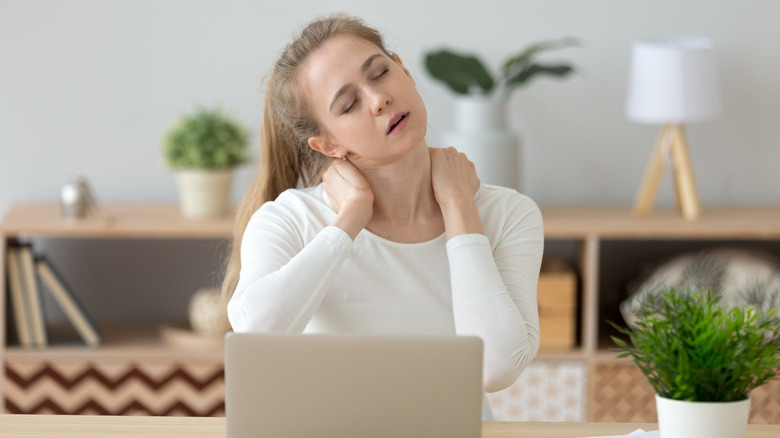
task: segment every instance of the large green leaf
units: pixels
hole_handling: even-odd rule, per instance
[[[537,75],[543,76],[544,75],[556,77],[564,77],[573,72],[575,70],[568,64],[554,65],[531,64],[506,79],[507,90],[521,86]]]
[[[580,45],[579,41],[575,38],[569,37],[554,41],[546,41],[533,44],[517,55],[510,58],[506,61],[502,67],[502,73],[504,76],[508,76],[518,69],[521,69],[531,62],[531,60],[538,52]]]
[[[495,84],[494,80],[482,63],[477,57],[469,55],[463,55],[445,50],[441,50],[436,52],[431,53],[426,56],[426,66],[430,74],[435,78],[443,82],[455,92],[459,94],[470,94],[477,86],[484,93],[489,93],[493,88]]]

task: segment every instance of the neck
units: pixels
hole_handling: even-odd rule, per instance
[[[374,228],[416,226],[441,216],[438,204],[435,199],[431,183],[431,173],[430,158],[427,146],[423,145],[393,162],[374,166],[366,166],[360,169],[369,183],[374,194],[374,215],[367,228]]]

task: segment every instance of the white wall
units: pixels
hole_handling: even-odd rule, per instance
[[[374,2],[362,0],[228,1],[80,0],[76,1],[0,0],[0,215],[15,201],[55,201],[60,187],[74,172],[88,176],[100,201],[176,201],[174,178],[161,162],[160,139],[175,117],[197,104],[220,104],[252,129],[256,140],[262,101],[262,78],[288,38],[315,14],[344,10],[361,16],[384,32],[392,50],[398,51],[416,79],[429,110],[429,139],[434,146],[450,125],[452,96],[441,86],[431,81],[421,67],[424,52],[444,46],[478,52],[493,66],[531,42],[568,35],[580,37],[585,47],[550,53],[549,58],[563,57],[578,65],[579,75],[564,82],[543,79],[513,95],[510,104],[511,126],[523,137],[522,189],[541,204],[605,204],[631,206],[658,129],[625,121],[623,108],[631,41],[642,36],[703,35],[715,40],[726,114],[717,121],[690,127],[687,133],[703,206],[726,204],[776,204],[780,201],[779,142],[780,100],[779,2],[772,0],[509,0],[455,1],[451,0]],[[674,201],[668,173],[657,204],[670,206]],[[234,193],[236,200],[252,169],[245,167]]]
[[[777,122],[780,118],[780,54],[776,47],[780,32],[776,24],[780,5],[777,1],[681,0],[628,1],[612,0],[397,1],[385,3],[355,0],[275,2],[251,1],[154,1],[148,0],[0,1],[0,214],[15,200],[55,200],[60,186],[72,173],[83,173],[91,180],[101,201],[176,201],[175,182],[160,158],[160,139],[176,115],[198,104],[220,104],[256,132],[261,112],[261,81],[281,47],[300,26],[318,13],[342,10],[357,14],[385,32],[391,48],[400,53],[416,78],[429,110],[431,144],[436,143],[451,121],[451,94],[428,78],[421,65],[424,51],[443,46],[480,52],[492,66],[530,42],[567,35],[579,36],[585,47],[547,54],[549,58],[563,57],[577,63],[580,75],[564,82],[543,79],[512,96],[510,107],[511,126],[523,137],[522,189],[543,204],[631,204],[658,128],[634,124],[622,117],[631,40],[645,36],[693,34],[712,37],[717,49],[726,114],[718,121],[689,127],[690,145],[703,204],[771,204],[780,201],[780,182]],[[670,185],[659,193],[659,204],[673,203]],[[250,170],[245,168],[235,194],[237,198]]]

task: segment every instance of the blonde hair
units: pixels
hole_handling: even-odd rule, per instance
[[[302,186],[311,186],[319,183],[322,173],[330,161],[328,157],[312,149],[308,144],[308,138],[320,134],[321,128],[312,115],[299,81],[301,70],[309,54],[333,37],[346,34],[355,36],[374,44],[389,56],[381,36],[377,30],[369,27],[360,19],[344,14],[337,14],[315,20],[305,27],[298,37],[288,44],[275,64],[268,79],[261,130],[261,166],[240,202],[234,227],[233,238],[226,265],[222,288],[222,296],[225,303],[229,300],[237,285],[241,267],[240,247],[244,231],[252,215],[263,203],[273,200],[286,189]]]

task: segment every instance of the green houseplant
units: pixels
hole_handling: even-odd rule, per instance
[[[444,144],[456,147],[471,159],[482,182],[515,188],[519,188],[520,141],[518,136],[506,128],[506,103],[512,91],[527,84],[534,78],[539,76],[566,77],[575,70],[569,63],[548,64],[537,61],[537,55],[545,51],[578,44],[572,37],[555,41],[545,41],[534,44],[504,62],[499,74],[493,74],[476,55],[458,53],[448,50],[438,50],[427,53],[425,57],[425,65],[428,72],[433,78],[445,84],[456,96],[454,129],[444,135]]]
[[[477,56],[469,54],[462,54],[447,50],[439,50],[428,53],[425,58],[425,65],[427,70],[432,77],[444,83],[450,90],[459,95],[474,95],[485,96],[496,95],[499,99],[508,97],[512,91],[526,84],[536,76],[549,76],[563,78],[574,72],[574,67],[567,63],[561,63],[549,64],[537,62],[535,57],[544,51],[572,46],[579,44],[575,38],[564,38],[559,40],[539,42],[531,45],[516,55],[510,57],[503,63],[498,76],[491,73]]]
[[[230,191],[232,184],[234,168],[247,161],[246,152],[248,133],[241,125],[221,110],[201,108],[190,114],[180,117],[164,137],[164,155],[167,165],[176,171],[181,201],[182,212],[185,217],[192,218],[218,217],[227,214],[230,209]]]
[[[679,292],[672,287],[656,294],[648,294],[645,304],[637,314],[636,329],[629,329],[612,324],[620,333],[627,336],[629,340],[613,337],[620,350],[619,357],[630,357],[643,373],[655,390],[659,424],[663,438],[685,437],[690,438],[717,436],[724,438],[744,436],[750,405],[749,392],[777,375],[780,370],[780,319],[775,308],[764,313],[753,307],[734,307],[728,310],[720,305],[718,296],[707,290],[699,292],[689,288]],[[721,425],[720,420],[731,421]]]

